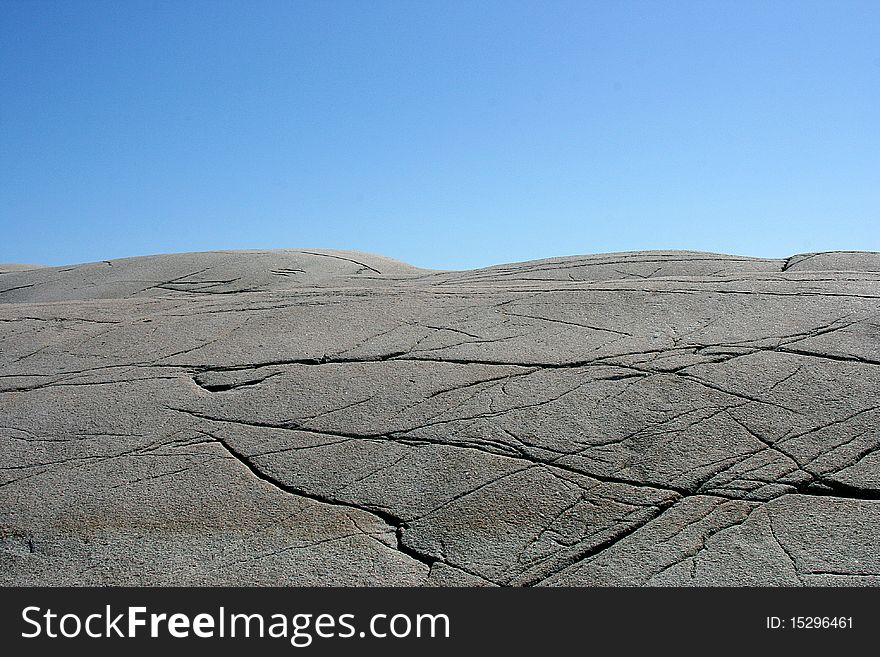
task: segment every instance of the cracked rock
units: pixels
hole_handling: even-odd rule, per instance
[[[691,252],[646,252],[559,258],[453,272],[425,270],[368,253],[308,249],[174,254],[59,267],[0,265],[0,583],[7,585],[371,585],[440,586],[727,585],[846,586],[880,583],[880,253],[815,253],[774,260]]]

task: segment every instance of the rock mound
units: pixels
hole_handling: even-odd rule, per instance
[[[196,253],[142,257],[65,267],[0,266],[0,582],[5,584],[488,585],[880,585],[880,253],[814,253],[773,260],[691,252],[649,252],[566,257],[453,272],[432,271],[364,253],[308,249]]]

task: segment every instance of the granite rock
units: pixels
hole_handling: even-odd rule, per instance
[[[777,260],[692,252],[643,252],[556,258],[466,271],[434,271],[360,252],[307,249],[158,255],[62,267],[0,265],[0,579],[4,585],[861,585],[880,585],[880,292],[880,253],[813,253]]]

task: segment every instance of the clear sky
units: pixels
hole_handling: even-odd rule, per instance
[[[459,268],[567,254],[664,248],[691,249],[780,257],[803,251],[847,249],[880,250],[880,1],[728,1],[434,1],[80,1],[0,0],[0,262],[62,264],[152,253],[233,248],[329,247],[373,251],[428,267]]]

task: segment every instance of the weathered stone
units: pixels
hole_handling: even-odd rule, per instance
[[[216,252],[144,257],[64,267],[0,266],[0,584],[503,585],[880,585],[880,253],[820,253],[770,260],[691,252],[650,252],[559,258],[458,272],[429,271],[364,253],[318,250]]]

